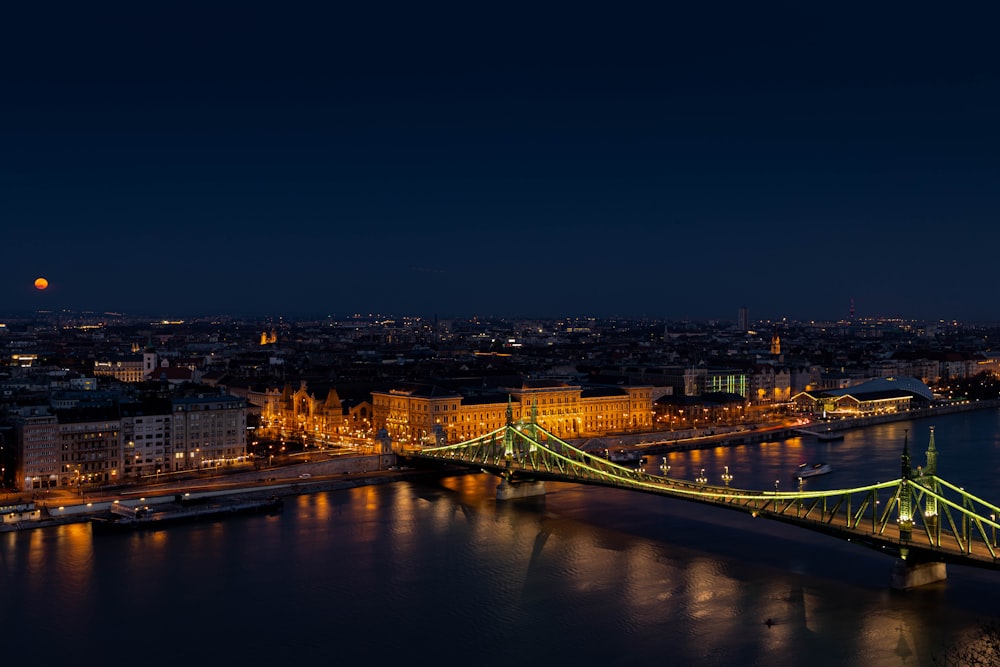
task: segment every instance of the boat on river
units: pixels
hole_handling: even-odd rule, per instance
[[[812,464],[806,463],[801,463],[794,475],[794,476],[800,478],[806,478],[828,474],[832,472],[832,465],[821,462]]]
[[[281,510],[284,501],[276,495],[265,498],[216,500],[209,502],[189,501],[166,503],[161,507],[153,507],[146,505],[128,506],[116,503],[106,515],[92,517],[91,524],[94,532],[116,532],[143,529],[157,529],[176,524],[202,520],[209,520],[234,515],[256,513],[273,513]]]
[[[628,465],[644,465],[647,461],[646,457],[638,450],[617,449],[609,452],[606,449],[606,458],[613,463]]]

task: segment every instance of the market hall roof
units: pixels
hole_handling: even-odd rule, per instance
[[[848,395],[856,397],[871,394],[885,394],[885,392],[904,392],[916,395],[928,401],[933,401],[933,393],[930,388],[919,379],[912,377],[888,377],[879,378],[846,388],[825,390],[821,393],[828,396],[841,396]]]

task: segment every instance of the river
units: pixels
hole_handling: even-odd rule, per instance
[[[5,658],[11,662],[89,664],[134,661],[144,665],[336,663],[346,660],[389,662],[467,662],[478,665],[543,664],[782,666],[805,665],[930,665],[948,643],[960,643],[995,614],[1000,572],[949,566],[947,581],[907,592],[889,588],[892,559],[846,542],[733,511],[628,491],[549,482],[546,498],[497,503],[494,478],[479,473],[290,497],[281,515],[236,517],[152,532],[94,536],[86,523],[0,534],[0,624]],[[692,479],[702,471],[714,482],[728,465],[736,487],[793,489],[792,471],[800,462],[829,462],[834,473],[807,481],[818,488],[841,488],[897,478],[904,431],[908,436],[914,466],[923,462],[931,424],[935,427],[940,476],[994,502],[1000,501],[1000,410],[985,410],[848,431],[843,441],[821,443],[808,436],[752,445],[675,453],[667,457],[671,476]],[[654,473],[664,462],[658,456],[647,465]]]

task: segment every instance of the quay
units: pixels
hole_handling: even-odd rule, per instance
[[[842,418],[789,423],[753,428],[742,426],[672,432],[640,433],[610,436],[600,439],[609,447],[648,454],[663,454],[673,452],[771,442],[802,435],[804,430],[813,431],[819,429],[828,433],[842,433],[850,430],[879,424],[919,419],[936,416],[988,409],[1000,409],[1000,399],[990,399],[940,404],[906,411],[852,418]],[[586,446],[587,439],[568,441],[575,446]]]
[[[165,490],[146,490],[134,488],[115,494],[91,498],[85,501],[69,492],[63,497],[50,495],[43,503],[23,502],[19,505],[25,513],[17,517],[18,520],[0,523],[0,533],[36,529],[71,524],[105,521],[115,505],[130,507],[147,506],[152,510],[174,506],[180,493],[187,502],[211,502],[220,501],[258,505],[272,498],[282,499],[287,497],[387,483],[415,477],[440,476],[453,471],[411,469],[407,470],[380,470],[348,475],[312,475],[307,479],[293,478],[281,479],[269,484],[261,484],[249,479],[235,485],[214,490],[186,491],[180,488]],[[217,512],[220,517],[226,512]]]

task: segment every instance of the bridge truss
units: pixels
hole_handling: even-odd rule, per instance
[[[724,485],[709,484],[703,475],[693,482],[654,474],[618,464],[567,443],[538,425],[534,411],[530,421],[513,423],[509,408],[506,426],[464,442],[448,445],[440,435],[436,443],[405,447],[398,453],[406,458],[442,461],[454,465],[481,469],[513,483],[551,480],[612,487],[667,496],[747,512],[752,516],[781,521],[848,540],[893,555],[912,563],[941,562],[1000,569],[997,546],[1000,508],[937,476],[933,426],[925,466],[911,469],[908,445],[904,440],[900,479],[855,488],[832,490],[765,491],[740,489]]]

